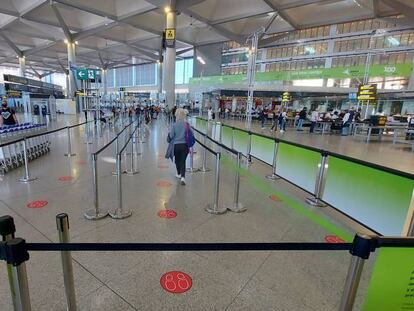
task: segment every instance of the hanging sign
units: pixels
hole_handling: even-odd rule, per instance
[[[175,46],[176,37],[175,32],[176,32],[175,28],[168,28],[166,29],[165,30],[165,39],[166,47],[170,48],[174,48]]]
[[[76,69],[76,78],[79,80],[92,80],[96,79],[96,70],[94,69]]]
[[[375,84],[372,84],[368,85],[360,85],[359,87],[357,96],[358,100],[365,101],[376,101],[377,99],[377,85]]]
[[[291,102],[292,98],[289,92],[285,92],[284,94],[283,92],[282,98],[282,102],[285,103]]]

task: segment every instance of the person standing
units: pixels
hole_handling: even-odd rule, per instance
[[[304,107],[300,112],[299,114],[299,118],[297,126],[297,131],[303,131],[303,125],[306,119],[307,115],[307,107]]]
[[[275,131],[276,133],[277,129],[278,123],[278,118],[279,114],[278,110],[275,109],[273,112],[272,123],[271,131]]]
[[[190,126],[186,120],[187,114],[185,110],[181,108],[178,108],[175,113],[176,121],[171,128],[168,135],[167,140],[168,143],[172,143],[174,146],[174,155],[176,167],[177,172],[176,177],[181,180],[181,186],[186,184],[185,178],[186,166],[186,161],[189,151],[188,138],[192,132]]]
[[[213,119],[213,111],[211,106],[210,108],[209,106],[208,111],[207,118],[208,116],[208,121],[212,121]]]
[[[8,105],[7,98],[4,98],[2,103],[2,107],[0,115],[0,126],[11,126],[16,125],[18,124],[18,120],[16,116],[15,112],[12,108],[8,107]]]
[[[283,109],[279,115],[278,119],[279,121],[279,125],[280,133],[282,133],[283,134],[286,130],[286,123],[287,113],[285,109]]]
[[[316,125],[319,120],[319,112],[316,110],[314,110],[311,115],[311,120],[310,133],[314,133],[314,130]]]

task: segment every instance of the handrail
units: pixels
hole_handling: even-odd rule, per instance
[[[339,154],[334,152],[318,148],[304,145],[299,143],[289,141],[285,139],[277,138],[266,135],[259,133],[248,131],[244,129],[239,128],[227,125],[222,123],[222,126],[248,133],[275,141],[275,142],[279,142],[320,153],[324,155],[332,156],[338,158],[351,162],[362,165],[370,167],[375,169],[380,170],[403,177],[411,179],[414,179],[414,174],[413,174],[395,169],[378,164],[377,164],[352,157],[344,155]],[[208,121],[199,117],[195,117],[203,120]],[[271,164],[266,163],[270,166]]]

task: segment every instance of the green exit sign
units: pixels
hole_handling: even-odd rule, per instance
[[[76,72],[76,78],[79,80],[95,80],[97,75],[97,70],[93,69],[77,69]]]

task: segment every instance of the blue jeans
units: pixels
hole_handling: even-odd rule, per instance
[[[311,122],[310,133],[313,133],[314,132],[314,128],[315,128],[317,122]]]
[[[280,130],[281,130],[285,131],[286,129],[286,120],[284,119],[280,120],[279,121],[279,126]]]
[[[299,119],[298,121],[297,128],[298,130],[302,130],[303,125],[305,120],[303,119]]]

